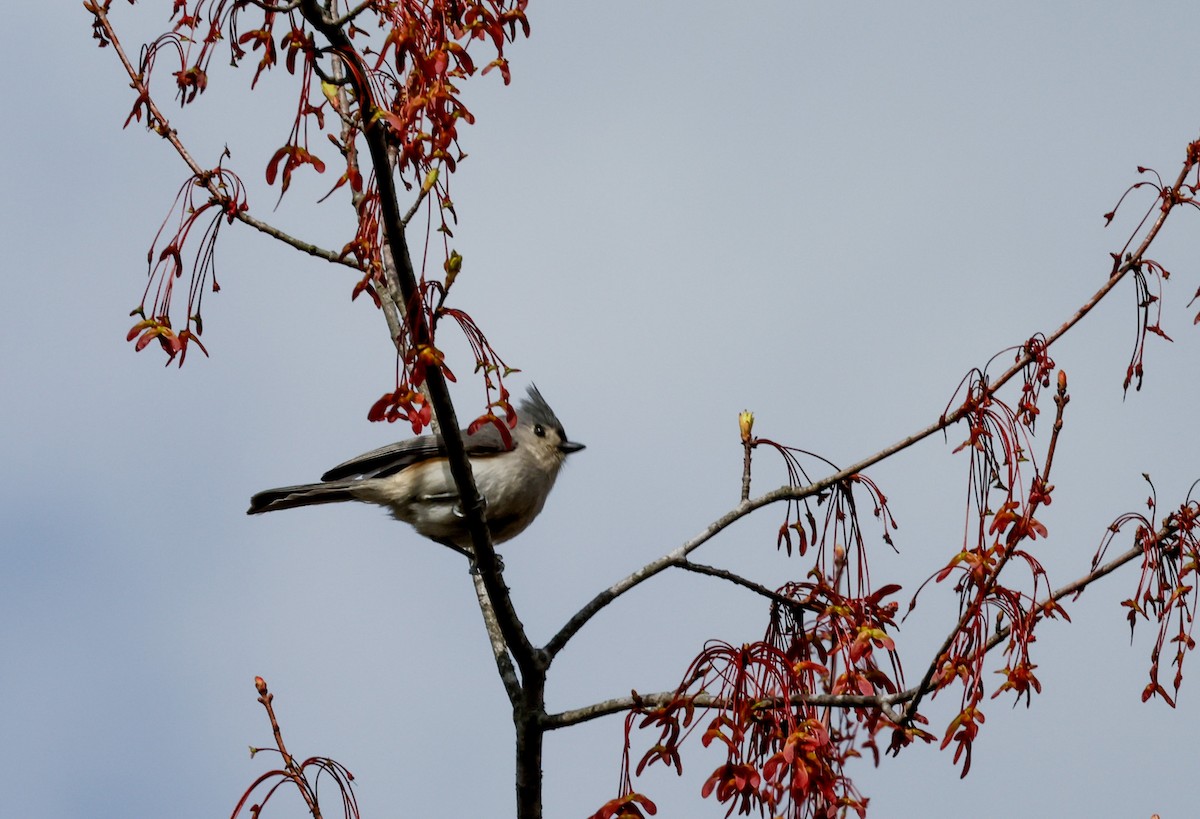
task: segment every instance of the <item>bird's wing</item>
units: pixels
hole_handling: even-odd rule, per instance
[[[334,481],[360,476],[376,478],[390,476],[416,463],[445,456],[445,447],[441,436],[426,435],[387,445],[355,457],[332,468],[322,475],[322,481]],[[499,431],[488,424],[469,436],[465,430],[461,432],[468,456],[478,456],[500,453],[508,450]]]

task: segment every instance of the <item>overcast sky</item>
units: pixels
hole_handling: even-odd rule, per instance
[[[1107,230],[1102,219],[1144,164],[1172,176],[1200,128],[1192,3],[845,3],[531,2],[532,38],[512,45],[513,85],[493,74],[468,84],[467,159],[453,181],[464,269],[454,292],[507,361],[536,383],[586,452],[572,458],[538,523],[502,550],[514,599],[538,643],[598,590],[693,535],[736,503],[741,474],[736,412],[754,409],[757,433],[849,464],[937,419],[963,375],[1002,349],[1060,325],[1104,280],[1133,223],[1134,204]],[[218,247],[221,294],[205,299],[205,342],[213,358],[192,357],[181,371],[123,341],[144,284],[145,251],[186,172],[164,141],[123,122],[134,98],[112,51],[95,49],[82,7],[18,3],[5,10],[9,124],[2,132],[7,285],[0,307],[0,458],[5,474],[0,510],[0,815],[28,817],[223,817],[270,760],[248,758],[246,746],[271,744],[251,679],[267,678],[292,752],[335,757],[355,772],[364,817],[511,815],[511,723],[463,562],[370,507],[334,505],[249,519],[243,510],[255,490],[316,479],[330,465],[407,433],[365,421],[368,407],[391,384],[392,358],[381,316],[350,296],[353,275],[232,226]],[[1045,690],[1028,709],[990,700],[971,775],[961,782],[950,755],[925,747],[852,770],[876,817],[1193,816],[1199,658],[1190,658],[1179,709],[1140,701],[1154,632],[1143,623],[1131,640],[1119,601],[1134,593],[1134,571],[1102,581],[1069,609],[1075,624],[1046,624],[1033,648]],[[1039,555],[1057,586],[1084,572],[1107,524],[1121,512],[1143,509],[1150,472],[1165,508],[1177,505],[1200,472],[1195,426],[1200,339],[1186,304],[1200,282],[1200,220],[1180,211],[1152,254],[1175,273],[1165,290],[1163,327],[1176,341],[1148,343],[1146,388],[1123,398],[1121,384],[1135,332],[1134,288],[1128,282],[1051,355],[1069,375],[1071,396]],[[546,695],[551,710],[673,685],[706,639],[758,640],[766,620],[760,602],[703,577],[664,575],[597,617],[556,661]],[[247,94],[252,70],[227,71],[219,54],[204,101],[172,121],[206,166],[228,143],[256,214],[327,246],[340,246],[352,224],[345,204],[312,205],[333,179],[301,179],[276,212],[262,170],[289,130],[294,86],[281,70]],[[967,463],[953,431],[872,470],[898,517],[898,557],[874,540],[873,579],[914,589],[961,546]],[[546,816],[582,818],[616,793],[622,720],[613,717],[547,738]],[[782,509],[770,508],[724,533],[697,556],[777,586],[807,569],[773,548]],[[659,770],[638,783],[668,817],[724,815],[697,793],[719,758],[696,747],[681,779]],[[897,635],[913,678],[947,629],[952,593],[937,587]],[[167,2],[112,5],[132,49],[166,27]],[[460,416],[478,411],[480,393],[464,358],[453,359]],[[784,471],[761,453],[754,492],[782,484]],[[935,734],[952,718],[957,694],[928,705]]]

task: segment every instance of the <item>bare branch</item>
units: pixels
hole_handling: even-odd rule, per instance
[[[795,610],[803,609],[819,613],[820,608],[810,604],[806,604],[780,594],[767,587],[743,577],[731,571],[698,563],[684,559],[673,565],[678,568],[700,574],[724,579],[734,584],[748,589],[782,606]]]
[[[403,217],[402,223],[407,226],[430,191],[438,178],[435,172],[431,172],[422,183],[417,197],[410,208]],[[445,293],[443,293],[443,301],[445,297]]]
[[[300,792],[312,816],[316,819],[320,819],[321,815],[315,794],[304,776],[303,766],[296,763],[295,758],[288,752],[283,739],[281,729],[273,709],[273,695],[269,691],[263,678],[255,677],[255,685],[259,695],[258,702],[262,704],[268,715],[277,749],[283,761],[287,778],[292,781]]]
[[[269,3],[264,0],[246,0],[252,5],[266,11],[281,13],[287,13],[298,8],[300,4],[300,0],[291,0],[290,2],[280,5]]]
[[[363,270],[362,266],[352,259],[344,256],[339,252],[327,249],[292,236],[283,231],[244,212],[239,212],[234,215],[238,220],[251,227],[296,249],[315,257],[320,258],[332,263],[346,266],[356,270]]]
[[[358,6],[348,12],[344,15],[333,22],[332,25],[341,28],[354,19],[373,5],[374,0],[364,0]]]
[[[679,564],[691,553],[728,526],[766,503],[760,499],[742,503],[711,524],[701,533],[677,548],[637,570],[598,594],[567,621],[545,646],[545,651],[552,659],[582,627],[597,613],[619,596],[666,569]]]
[[[405,332],[404,326],[406,307],[399,289],[396,268],[396,263],[390,246],[386,242],[381,244],[380,253],[383,268],[386,298],[380,298],[381,308],[388,326],[391,341],[395,345],[400,344]]]
[[[636,707],[662,707],[671,703],[679,695],[674,691],[664,691],[648,694],[634,694],[630,696],[611,699],[580,708],[553,714],[548,714],[541,723],[546,730],[554,730],[572,726],[598,718],[624,712]],[[814,694],[798,695],[791,700],[795,704],[848,708],[886,708],[913,696],[913,690],[894,694],[873,696]],[[728,702],[701,692],[692,703],[698,708],[727,708]]]
[[[1102,566],[1053,592],[1047,599],[1039,602],[1038,606],[1043,606],[1050,601],[1058,602],[1071,595],[1080,593],[1097,580],[1113,572],[1122,566],[1138,558],[1144,553],[1141,545],[1136,545]],[[985,646],[989,651],[1008,638],[1011,633],[1011,626],[1005,626],[994,633]],[[1164,529],[1159,534],[1165,536],[1168,530]]]
[[[359,174],[358,154],[355,137],[359,130],[359,121],[350,115],[352,97],[350,91],[344,63],[341,57],[334,55],[331,59],[333,79],[337,87],[337,96],[338,104],[335,109],[342,123],[342,128],[340,134],[341,148],[347,164],[347,174]],[[361,191],[355,192],[351,186],[351,204],[357,213],[359,205],[365,194]],[[314,60],[313,67],[319,72],[319,67]]]
[[[496,617],[495,611],[480,574],[476,572],[472,574],[474,585],[485,626],[499,673],[511,703],[515,706],[521,701],[522,693],[521,683],[518,678],[501,629]]]
[[[744,451],[742,480],[740,500],[744,502],[749,500],[751,489],[751,476],[752,454],[755,444],[752,433],[754,415],[748,411],[743,411],[739,416],[739,428]]]

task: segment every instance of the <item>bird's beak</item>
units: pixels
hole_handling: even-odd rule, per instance
[[[559,445],[559,449],[565,454],[570,454],[585,449],[585,445],[581,443],[566,441]]]

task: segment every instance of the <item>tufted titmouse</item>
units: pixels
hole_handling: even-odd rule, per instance
[[[396,519],[409,523],[422,535],[469,555],[471,539],[465,525],[457,491],[440,437],[427,435],[395,443],[361,455],[332,468],[322,476],[322,483],[268,489],[253,496],[247,514],[252,514],[309,505],[355,500],[386,506]],[[518,423],[512,432],[512,448],[507,450],[499,431],[489,424],[473,434],[461,433],[477,487],[486,503],[485,515],[494,543],[509,540],[527,528],[541,511],[567,455],[585,448],[583,444],[569,441],[558,419],[535,387],[529,387],[527,398],[518,405]]]

